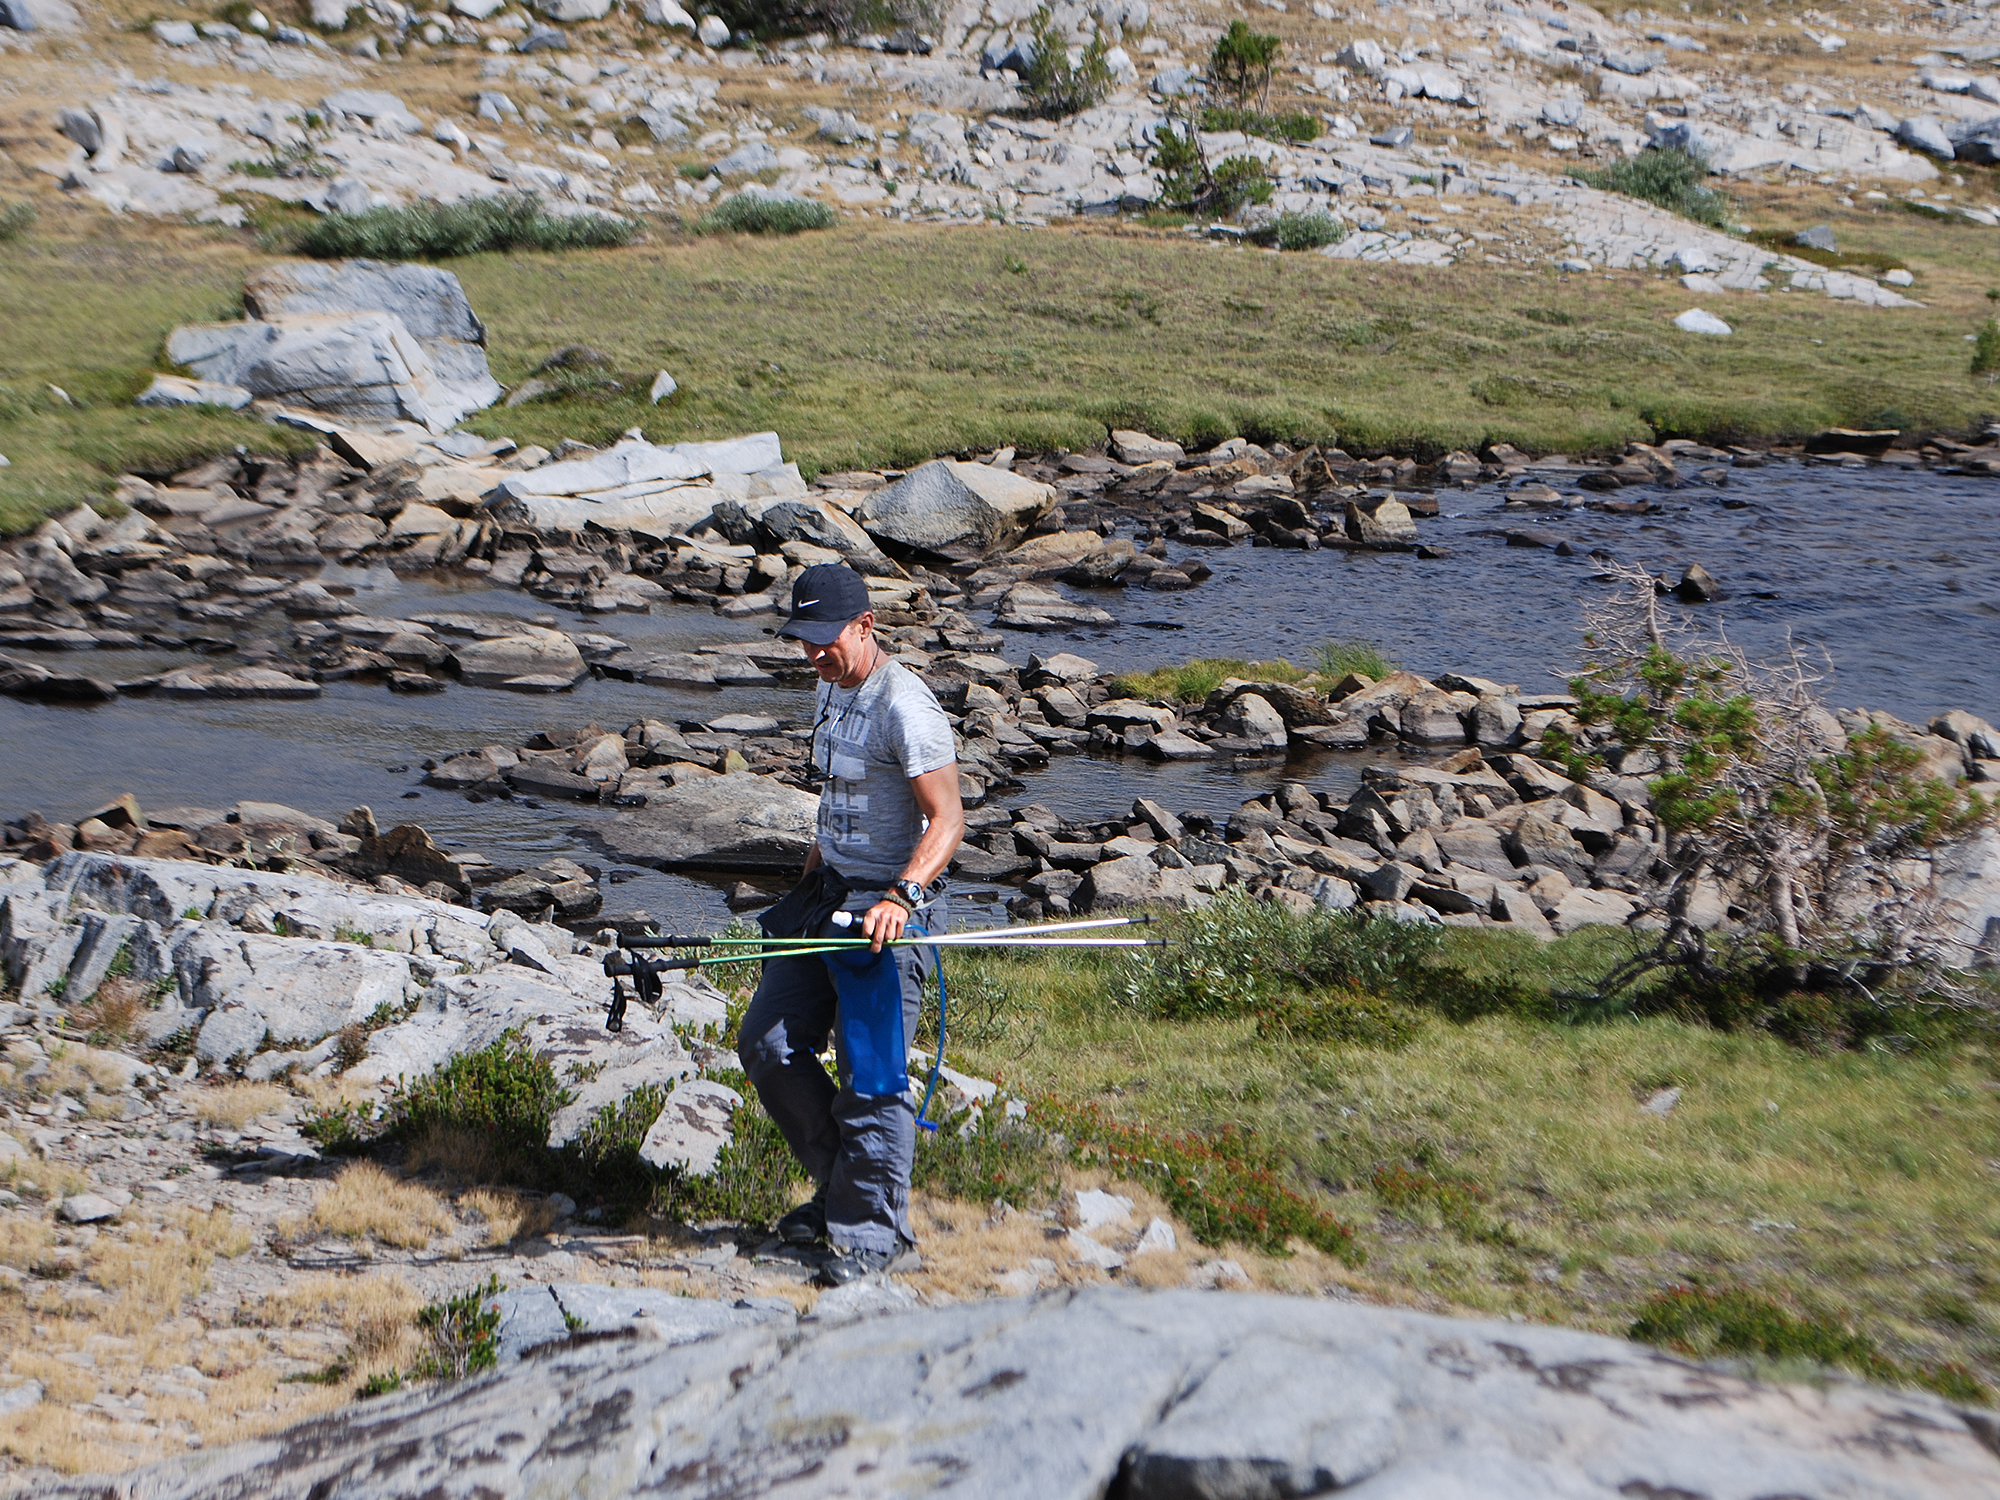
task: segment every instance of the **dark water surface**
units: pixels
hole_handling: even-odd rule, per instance
[[[1120,623],[1071,635],[1010,638],[1003,654],[1018,662],[1031,650],[1070,649],[1116,669],[1211,656],[1308,659],[1327,638],[1365,638],[1425,676],[1455,670],[1544,690],[1556,688],[1575,659],[1580,602],[1594,594],[1592,547],[1664,573],[1698,560],[1723,583],[1724,599],[1698,608],[1756,656],[1782,652],[1787,634],[1834,659],[1825,694],[1836,706],[1866,705],[1921,722],[1949,707],[2000,718],[2000,486],[1989,480],[1777,463],[1732,473],[1727,486],[1639,492],[1663,508],[1648,517],[1615,517],[1589,511],[1502,515],[1499,489],[1439,493],[1441,516],[1418,524],[1446,558],[1219,547],[1201,553],[1216,575],[1191,593],[1109,592],[1096,596]],[[756,709],[802,719],[810,708],[804,689],[671,690],[594,679],[547,699],[458,686],[428,697],[393,696],[381,684],[331,683],[317,701],[196,703],[133,698],[94,708],[48,707],[0,698],[0,813],[72,819],[126,790],[151,806],[273,800],[332,817],[365,802],[382,822],[419,820],[439,839],[508,863],[533,863],[560,852],[612,866],[606,912],[640,908],[674,924],[712,925],[724,916],[719,886],[604,860],[590,832],[611,810],[567,804],[482,803],[419,786],[422,760],[493,742],[517,745],[537,728],[596,722],[616,731],[642,715],[674,721]],[[1244,773],[1219,764],[1155,766],[1132,759],[1059,758],[1010,800],[1043,802],[1071,818],[1108,817],[1146,794],[1177,810],[1224,812],[1280,776],[1334,791],[1352,787],[1364,762],[1394,750],[1294,759],[1289,766]],[[386,616],[442,608],[546,617],[551,606],[528,595],[332,568],[368,613]],[[665,605],[656,616],[561,616],[560,624],[659,650],[758,636],[771,622],[730,622],[693,607]],[[103,652],[65,662],[115,679],[188,661],[186,655]],[[1573,541],[1578,556],[1505,545],[1497,529],[1528,525]]]

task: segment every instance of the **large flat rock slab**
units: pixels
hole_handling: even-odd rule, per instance
[[[601,832],[607,846],[618,853],[663,865],[724,870],[787,870],[801,867],[811,842],[819,799],[770,777],[738,774],[692,780],[648,795],[645,807],[616,816]]]
[[[548,1344],[497,1375],[440,1390],[362,1403],[273,1436],[111,1478],[85,1478],[44,1493],[82,1500],[297,1500],[328,1495],[689,1496],[898,1496],[948,1490],[989,1500],[1177,1500],[1318,1495],[1607,1500],[1646,1495],[1742,1500],[1783,1495],[1866,1500],[1991,1496],[2000,1486],[2000,1446],[1991,1416],[1962,1413],[1938,1398],[1837,1382],[1824,1387],[1770,1387],[1600,1335],[1275,1297],[1107,1289],[793,1326],[787,1319],[702,1337],[685,1319],[647,1333],[647,1308],[594,1304],[569,1319],[606,1332]],[[510,1308],[524,1336],[556,1329],[549,1306]]]

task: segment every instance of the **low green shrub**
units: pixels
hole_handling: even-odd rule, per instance
[[[1098,1165],[1154,1187],[1203,1244],[1220,1245],[1234,1240],[1275,1255],[1286,1254],[1295,1238],[1355,1266],[1366,1258],[1350,1226],[1319,1209],[1280,1181],[1285,1164],[1246,1132],[1228,1130],[1209,1136],[1173,1136],[1116,1121],[1094,1103],[1072,1104],[1050,1097],[1030,1106],[1029,1117],[1068,1140],[1070,1157],[1080,1165]]]
[[[504,1289],[496,1276],[491,1276],[485,1283],[458,1295],[422,1308],[416,1321],[427,1337],[430,1348],[411,1373],[419,1379],[455,1380],[497,1367],[497,1332],[501,1319],[500,1310],[486,1305]]]
[[[1282,251],[1295,252],[1317,249],[1337,243],[1347,235],[1347,226],[1321,210],[1308,212],[1287,211],[1271,222],[1253,231],[1251,237],[1256,243]]]
[[[744,1102],[732,1115],[732,1141],[721,1150],[713,1173],[701,1178],[670,1172],[658,1180],[650,1205],[651,1215],[684,1223],[721,1219],[757,1225],[769,1225],[791,1208],[794,1188],[808,1180],[776,1125],[763,1108],[744,1075],[726,1071],[712,1075],[740,1093]]]
[[[545,212],[537,194],[512,194],[448,204],[426,201],[404,208],[371,209],[359,214],[329,214],[291,235],[289,248],[296,253],[323,258],[363,257],[393,260],[452,257],[492,251],[521,250],[561,251],[619,246],[629,243],[638,230],[633,223],[601,214],[556,215]]]
[[[1985,1403],[1991,1396],[1982,1382],[1965,1367],[1953,1364],[1930,1366],[1906,1364],[1884,1355],[1871,1337],[1826,1319],[1793,1313],[1762,1294],[1739,1288],[1714,1290],[1678,1285],[1647,1300],[1629,1330],[1629,1337],[1698,1357],[1746,1355],[1775,1360],[1798,1360],[1845,1368],[1878,1382],[1925,1387],[1954,1400]]]
[[[1704,185],[1708,167],[1704,158],[1676,148],[1649,147],[1634,157],[1627,158],[1599,171],[1576,171],[1572,175],[1594,187],[1638,198],[1715,228],[1728,228],[1728,199]]]
[[[768,196],[759,194],[738,194],[728,198],[697,220],[693,226],[697,233],[711,235],[725,232],[786,235],[833,228],[839,220],[831,206],[817,200],[801,197]]]
[[[1266,113],[1255,109],[1210,105],[1201,112],[1201,129],[1211,133],[1234,131],[1276,141],[1303,143],[1317,138],[1325,129],[1318,116],[1308,111]]]
[[[1970,371],[1974,374],[1984,374],[2000,371],[2000,320],[1990,316],[1981,327],[1976,336]]]
[[[975,1123],[966,1111],[944,1119],[935,1132],[920,1132],[912,1174],[912,1185],[935,1195],[973,1202],[988,1202],[998,1197],[1017,1209],[1034,1209],[1053,1202],[1060,1195],[1062,1158],[1044,1130],[1026,1120],[995,1119],[990,1111]]]
[[[545,1149],[554,1114],[571,1101],[572,1095],[559,1082],[552,1066],[533,1052],[518,1031],[510,1031],[484,1049],[452,1057],[424,1077],[402,1089],[390,1103],[390,1131],[407,1140],[438,1130],[471,1132],[501,1155]]]
[[[1222,217],[1230,217],[1246,205],[1267,203],[1273,195],[1274,187],[1262,161],[1249,157],[1227,157],[1214,168],[1210,211]]]

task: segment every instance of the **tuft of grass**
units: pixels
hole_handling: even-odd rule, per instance
[[[0,204],[0,242],[12,241],[22,236],[38,219],[38,211],[34,204],[24,201]]]
[[[1111,684],[1112,691],[1121,696],[1199,704],[1223,682],[1232,678],[1254,681],[1296,683],[1309,675],[1282,659],[1263,663],[1231,658],[1203,658],[1175,666],[1165,666],[1118,676]]]
[[[195,1092],[191,1101],[194,1115],[199,1122],[239,1131],[257,1116],[275,1113],[287,1107],[292,1097],[287,1091],[273,1084],[239,1082],[205,1088]]]
[[[809,198],[745,193],[731,196],[695,221],[695,232],[706,235],[729,233],[769,235],[792,235],[808,231],[830,229],[838,223],[838,216],[828,204]]]
[[[459,1200],[458,1207],[479,1214],[487,1223],[487,1244],[495,1248],[543,1233],[555,1224],[555,1212],[546,1196],[532,1196],[508,1189],[480,1188],[466,1194]]]
[[[1251,238],[1257,243],[1283,251],[1293,252],[1317,249],[1340,242],[1348,234],[1347,226],[1323,211],[1315,210],[1308,212],[1285,211],[1270,223],[1253,231]]]
[[[637,232],[634,223],[596,213],[557,215],[545,212],[537,194],[517,194],[443,204],[427,200],[406,208],[371,209],[358,215],[330,214],[292,235],[288,248],[295,253],[324,258],[366,257],[393,260],[450,258],[483,252],[527,250],[558,251],[613,247],[628,244]]]
[[[1356,639],[1324,642],[1316,651],[1314,666],[1319,675],[1335,681],[1351,673],[1362,675],[1378,681],[1399,669],[1398,664],[1373,643]]]
[[[390,1132],[406,1140],[419,1143],[446,1133],[470,1135],[486,1150],[502,1160],[534,1156],[546,1150],[552,1118],[573,1097],[559,1082],[551,1065],[534,1054],[517,1031],[510,1031],[484,1049],[456,1056],[398,1092],[390,1106]]]
[[[426,1248],[437,1235],[449,1233],[457,1223],[448,1206],[428,1188],[395,1179],[374,1162],[349,1164],[332,1183],[318,1191],[305,1221],[305,1228],[350,1239],[368,1238],[397,1248],[417,1249]]]
[[[1844,1368],[1881,1383],[1923,1387],[1955,1400],[1986,1404],[1992,1397],[1984,1383],[1962,1364],[1922,1365],[1895,1360],[1881,1352],[1875,1339],[1833,1319],[1793,1312],[1760,1293],[1740,1288],[1714,1290],[1680,1285],[1649,1298],[1628,1331],[1630,1337],[1699,1357],[1746,1355],[1776,1362],[1799,1362]]]
[[[1728,229],[1728,199],[1704,185],[1708,167],[1704,158],[1676,148],[1649,147],[1634,157],[1624,159],[1598,171],[1577,171],[1572,174],[1591,186],[1648,201],[1700,223],[1719,229]]]

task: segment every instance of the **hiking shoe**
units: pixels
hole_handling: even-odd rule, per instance
[[[814,1279],[817,1284],[829,1288],[837,1288],[874,1275],[913,1272],[920,1269],[922,1262],[915,1245],[904,1243],[889,1251],[854,1249],[837,1251],[822,1264]]]
[[[826,1211],[823,1197],[817,1196],[779,1218],[775,1226],[778,1238],[785,1244],[798,1247],[808,1247],[825,1243],[827,1235]]]

